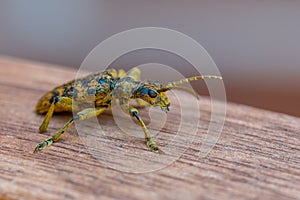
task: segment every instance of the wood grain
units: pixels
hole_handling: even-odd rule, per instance
[[[74,126],[67,131],[59,142],[41,152],[35,154],[31,153],[36,144],[56,131],[70,118],[70,114],[55,115],[50,123],[48,133],[39,135],[38,128],[44,117],[33,112],[35,104],[40,96],[57,85],[74,78],[76,72],[66,68],[55,66],[50,67],[45,64],[1,57],[0,62],[0,142],[0,199],[149,199],[277,199],[300,199],[300,119],[286,115],[228,102],[226,122],[218,142],[208,156],[200,159],[197,154],[199,143],[193,142],[180,158],[161,169],[145,173],[126,173],[114,168],[100,159],[96,159],[86,148],[79,136]],[[106,160],[114,160],[120,166],[129,164],[124,158],[116,154],[117,150],[122,150],[130,155],[149,155],[141,138],[126,140],[126,137],[109,136],[102,138],[104,144],[110,143],[99,149],[100,153],[106,156]],[[205,133],[208,125],[210,116],[209,99],[204,97],[199,100],[201,112],[201,121],[197,135],[200,139]],[[171,123],[163,127],[161,135],[163,139],[156,142],[163,145],[173,133],[172,128],[176,127],[176,115],[170,113],[167,120]],[[110,112],[106,112],[98,118],[104,128],[113,133],[121,132],[117,127]],[[142,161],[138,159],[136,163],[132,163],[133,167],[139,166]],[[185,133],[187,138],[191,137],[189,133]],[[151,131],[155,131],[155,127],[151,127]],[[110,147],[116,147],[112,152]],[[176,103],[172,109],[176,109]]]

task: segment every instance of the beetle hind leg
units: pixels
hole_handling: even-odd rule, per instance
[[[45,140],[37,145],[34,150],[34,153],[40,151],[48,146],[52,145],[52,143],[57,142],[66,130],[77,120],[83,120],[100,115],[103,111],[107,109],[106,107],[100,107],[98,108],[88,108],[83,110],[79,112],[71,119],[58,131],[52,137]]]

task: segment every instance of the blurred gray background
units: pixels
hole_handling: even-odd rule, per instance
[[[132,28],[150,26],[164,27],[179,31],[195,39],[207,50],[218,66],[224,78],[228,100],[290,114],[300,116],[300,36],[300,1],[294,0],[271,0],[249,1],[226,0],[222,1],[209,0],[205,1],[179,1],[111,0],[100,1],[84,0],[53,0],[49,1],[33,0],[24,1],[10,0],[2,0],[0,6],[0,54],[35,60],[78,68],[85,57],[97,44],[114,34]],[[149,62],[160,62],[180,69],[188,75],[192,75],[191,68],[185,66],[186,62],[179,58],[164,52],[147,50],[123,56],[114,63],[114,67],[128,67]]]

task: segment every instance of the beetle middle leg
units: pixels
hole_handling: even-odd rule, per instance
[[[103,111],[107,109],[107,107],[100,107],[96,108],[88,108],[83,110],[79,112],[72,118],[58,131],[50,138],[45,140],[37,145],[34,151],[35,152],[36,152],[40,151],[48,146],[50,146],[53,142],[57,142],[65,131],[77,120],[83,120],[100,115]]]

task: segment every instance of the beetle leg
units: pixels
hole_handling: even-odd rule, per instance
[[[159,152],[160,150],[156,143],[157,142],[154,142],[150,134],[148,129],[140,116],[139,117],[138,110],[135,108],[131,107],[130,110],[131,115],[137,119],[144,132],[145,136],[146,144],[146,146],[152,150],[154,152]]]
[[[45,116],[43,121],[39,128],[39,131],[42,132],[46,132],[47,128],[49,124],[50,120],[52,117],[54,111],[55,105],[54,101],[50,106],[48,110],[46,115]]]
[[[45,116],[43,121],[39,128],[39,131],[42,132],[46,132],[47,128],[49,124],[50,120],[52,117],[55,107],[56,104],[60,101],[60,97],[56,97],[52,98],[54,99],[49,108],[46,115]]]
[[[54,99],[49,108],[47,112],[46,116],[45,116],[43,121],[39,128],[40,133],[41,132],[45,132],[46,131],[49,124],[50,120],[52,117],[54,111],[57,106],[63,107],[65,111],[71,111],[72,109],[72,99],[67,97],[60,97],[59,96],[52,98]]]
[[[139,115],[136,109],[133,109],[131,110],[132,116],[136,117],[136,118],[139,122],[139,123],[143,130],[145,135],[146,145],[149,148],[153,151],[155,152],[159,152],[160,150],[156,143],[157,142],[154,142],[150,134],[148,129],[144,123],[142,119]]]
[[[125,113],[129,113],[132,117],[135,117],[138,121],[143,130],[144,134],[145,134],[145,138],[147,147],[151,149],[151,150],[155,152],[159,152],[160,150],[159,148],[154,141],[153,141],[149,131],[146,126],[141,117],[139,116],[138,111],[137,109],[130,105],[129,104],[129,100],[124,98],[122,99],[120,99],[120,106]]]
[[[75,120],[83,120],[100,115],[103,111],[107,109],[107,107],[99,107],[97,108],[88,108],[83,110],[79,112],[71,119],[58,131],[50,138],[45,140],[37,145],[35,148],[34,152],[36,152],[40,151],[48,146],[50,146],[53,142],[57,142],[65,131],[73,124]]]

